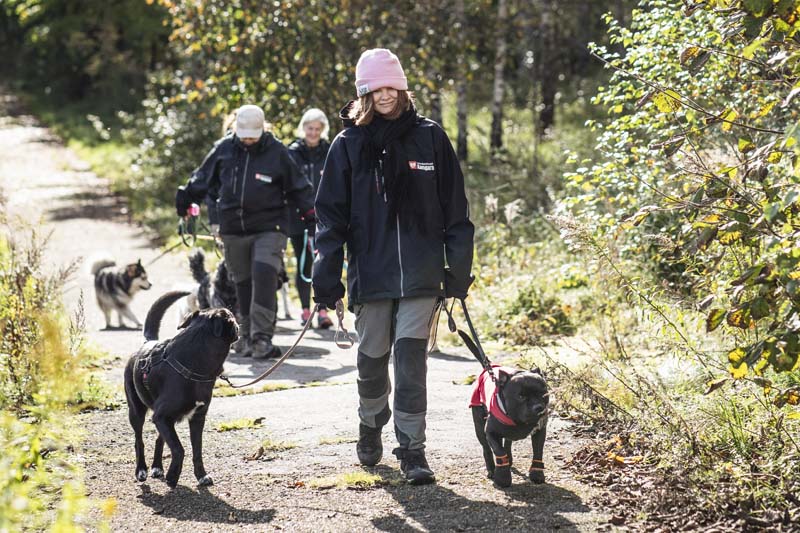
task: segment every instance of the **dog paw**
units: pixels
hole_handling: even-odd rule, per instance
[[[206,475],[198,479],[198,486],[204,487],[213,485],[213,480],[210,475]]]
[[[528,476],[531,482],[535,484],[541,484],[545,483],[545,477],[543,472],[539,471],[530,471]]]
[[[153,467],[150,474],[152,478],[163,478],[164,475],[163,468]]]
[[[503,467],[498,467],[495,469],[494,478],[493,476],[494,485],[499,488],[506,488],[512,485],[512,479],[511,470],[510,466],[505,466]]]
[[[146,469],[141,469],[136,471],[136,478],[138,482],[144,482],[147,478],[147,473]]]

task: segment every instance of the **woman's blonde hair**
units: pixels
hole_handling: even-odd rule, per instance
[[[371,123],[375,113],[373,96],[372,93],[367,93],[356,100],[350,110],[348,116],[355,121],[356,126],[366,125]],[[396,105],[393,111],[385,116],[386,119],[393,120],[397,118],[405,111],[409,110],[414,103],[414,96],[412,92],[404,90],[398,90]]]
[[[329,122],[325,114],[321,109],[315,108],[311,108],[304,113],[297,127],[296,132],[297,137],[301,139],[305,139],[304,125],[310,122],[320,122],[323,127],[321,134],[321,138],[327,140],[329,132]]]

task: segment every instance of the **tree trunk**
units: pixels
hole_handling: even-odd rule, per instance
[[[468,153],[468,128],[467,121],[468,111],[467,88],[467,70],[469,67],[464,48],[460,48],[458,53],[457,62],[456,88],[457,98],[456,104],[457,108],[457,126],[458,130],[457,147],[456,153],[459,160],[462,164],[467,163]],[[464,9],[464,0],[456,0],[456,23],[462,33],[466,28],[466,19]]]
[[[554,39],[554,22],[552,1],[544,0],[540,4],[541,8],[540,27],[539,33],[540,37],[540,48],[539,74],[541,101],[537,132],[540,138],[545,134],[546,130],[554,125],[555,115],[555,97],[557,90],[557,79],[558,75]]]
[[[429,103],[430,107],[430,119],[444,127],[443,121],[441,101],[441,96],[439,91],[434,91],[430,93]]]
[[[504,67],[506,59],[506,52],[507,42],[506,38],[507,30],[506,26],[508,17],[506,0],[498,0],[498,6],[496,30],[497,35],[496,46],[496,52],[494,66],[494,77],[492,107],[492,122],[490,138],[490,146],[492,153],[502,148],[502,121],[503,101],[505,84],[504,75]]]

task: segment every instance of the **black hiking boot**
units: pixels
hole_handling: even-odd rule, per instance
[[[281,356],[281,349],[271,343],[271,339],[265,338],[259,338],[252,343],[252,357],[255,359],[261,359],[276,358]]]
[[[420,449],[409,450],[404,448],[395,448],[392,453],[401,461],[400,468],[409,484],[414,485],[421,485],[435,483],[435,477],[426,460],[424,450]]]
[[[371,467],[376,465],[382,457],[383,450],[381,437],[382,427],[372,428],[360,423],[359,426],[359,438],[356,448],[358,459],[362,465]]]
[[[252,346],[250,340],[248,336],[240,336],[235,342],[231,344],[231,349],[234,353],[234,355],[241,357],[250,357],[252,354]]]

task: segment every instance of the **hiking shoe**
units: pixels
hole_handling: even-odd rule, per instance
[[[261,338],[254,341],[252,345],[252,357],[255,359],[264,359],[280,357],[282,351],[278,347],[272,344],[271,339]]]
[[[400,468],[409,484],[414,485],[421,485],[435,482],[435,477],[426,460],[424,450],[420,449],[409,450],[402,448],[397,448],[393,450],[393,454],[401,461]]]
[[[381,460],[383,450],[381,438],[382,427],[372,428],[360,423],[359,426],[359,439],[356,446],[357,455],[360,463],[365,466],[373,467]]]
[[[303,308],[301,315],[300,324],[301,326],[305,326],[309,319],[311,315],[310,309],[308,308]]]
[[[318,313],[318,329],[326,329],[330,328],[333,324],[330,318],[329,318],[325,309],[320,309]]]
[[[231,349],[236,356],[243,357],[248,357],[252,355],[252,346],[249,337],[245,336],[240,336],[235,342],[231,344]]]

